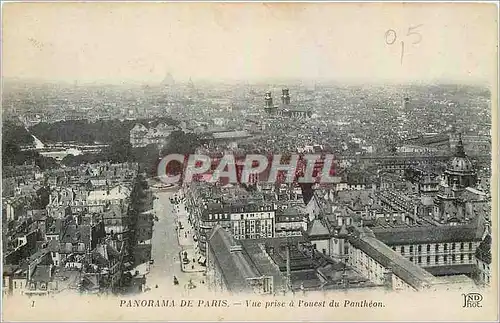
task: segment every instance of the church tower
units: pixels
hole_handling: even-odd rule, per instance
[[[287,88],[283,89],[282,90],[282,104],[284,105],[288,105],[290,104],[290,100],[289,89]]]
[[[273,101],[271,93],[271,91],[267,91],[265,97],[265,108],[268,109],[272,109],[273,107]]]
[[[277,113],[277,106],[276,108],[273,104],[273,100],[272,96],[271,91],[267,91],[269,92],[266,92],[264,100],[265,100],[265,105],[264,109],[267,114],[270,115],[276,115]]]

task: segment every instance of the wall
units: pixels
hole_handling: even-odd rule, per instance
[[[393,250],[398,252],[407,259],[418,265],[423,267],[456,265],[461,264],[475,264],[474,255],[479,242],[463,242],[463,249],[461,243],[435,243],[429,244],[403,245],[391,246]],[[468,248],[470,243],[472,248]]]

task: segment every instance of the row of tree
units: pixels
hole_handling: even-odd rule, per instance
[[[126,240],[126,254],[125,259],[134,266],[138,265],[134,258],[135,250],[138,245],[138,239],[139,232],[138,217],[141,212],[148,211],[152,197],[146,180],[142,175],[138,175],[134,181],[130,197],[130,202],[128,210],[128,216],[129,220]],[[134,284],[133,279],[138,274],[132,275],[128,270],[122,274],[119,286],[120,286],[119,290],[123,293],[129,293],[133,288]]]
[[[86,120],[70,120],[51,123],[40,123],[30,128],[31,133],[43,142],[75,142],[92,144],[96,142],[105,143],[111,143],[120,140],[128,140],[130,131],[137,123],[145,124],[149,126],[155,126],[160,123],[164,123],[168,125],[177,125],[178,121],[168,117],[163,117],[153,120],[120,120],[116,119],[108,120],[100,120],[93,122]]]
[[[33,162],[43,170],[50,169],[58,167],[58,163],[52,158],[46,157],[42,155],[36,151],[22,151],[19,144],[14,141],[10,140],[11,141],[4,140],[2,144],[2,166],[13,166],[17,165],[30,164]]]
[[[21,150],[21,146],[33,144],[33,138],[29,132],[26,129],[22,123],[16,120],[8,119],[3,121],[2,128],[2,166],[22,165],[26,163],[32,163],[33,161],[42,169],[54,168],[57,164],[53,159],[44,157],[35,151],[25,151]]]

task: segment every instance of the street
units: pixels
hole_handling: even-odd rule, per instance
[[[170,198],[175,194],[175,191],[169,192],[156,191],[155,196],[159,198],[154,201],[154,211],[159,220],[154,222],[152,241],[152,258],[154,262],[150,267],[150,271],[147,277],[146,286],[151,289],[156,289],[163,293],[168,293],[173,291],[184,294],[188,292],[187,285],[191,279],[196,288],[192,290],[206,290],[204,283],[204,277],[202,272],[183,272],[181,269],[181,263],[180,254],[182,250],[178,240],[176,228],[177,216],[173,206],[170,202]],[[174,276],[178,278],[179,284],[174,285]]]

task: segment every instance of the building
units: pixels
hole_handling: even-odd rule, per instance
[[[272,205],[252,203],[246,204],[240,202],[231,204],[213,203],[206,204],[199,217],[195,221],[200,250],[203,254],[206,248],[205,244],[209,232],[217,225],[222,227],[232,233],[235,239],[255,239],[271,237],[275,237],[275,211]]]
[[[196,231],[196,237],[201,254],[205,254],[207,238],[214,227],[218,225],[232,233],[235,239],[251,239],[270,238],[275,236],[276,232],[276,206],[270,201],[266,201],[256,192],[251,193],[238,186],[230,186],[220,187],[212,186],[207,183],[191,183],[186,195],[187,199],[187,205],[190,215],[190,220]]]
[[[460,136],[457,146],[455,154],[448,162],[443,175],[443,182],[439,185],[438,190],[434,197],[434,208],[433,213],[434,219],[442,223],[467,223],[475,220],[480,217],[489,221],[491,209],[490,199],[487,193],[483,192],[476,187],[477,179],[477,173],[472,163],[465,153],[462,141]]]
[[[306,212],[296,207],[288,207],[283,210],[276,210],[276,237],[297,236],[302,235],[302,232],[307,230],[308,216]]]
[[[436,277],[429,272],[408,259],[375,237],[369,229],[359,228],[347,236],[347,245],[348,253],[347,258],[350,265],[358,270],[376,284],[385,285],[388,289],[395,290],[401,290],[416,291],[458,288],[456,289],[475,286],[471,279],[461,275],[455,279]]]
[[[129,223],[129,219],[125,205],[111,204],[105,209],[103,214],[103,218],[106,234],[113,235],[123,235],[128,229]]]
[[[492,261],[491,246],[492,239],[490,234],[487,234],[476,250],[475,257],[475,262],[477,267],[477,271],[476,276],[477,280],[480,284],[489,286],[491,283],[491,265]]]
[[[281,104],[277,106],[273,104],[272,94],[270,91],[266,92],[265,99],[265,106],[264,110],[268,115],[272,115],[298,119],[305,118],[311,118],[313,113],[309,108],[296,104],[291,103],[289,89],[285,87],[282,91],[281,100]]]
[[[274,105],[273,104],[272,92],[271,91],[267,91],[265,97],[265,112],[270,115],[276,115],[278,110],[278,107]]]
[[[148,128],[142,124],[136,124],[130,131],[130,142],[133,148],[140,147],[144,147],[153,144],[161,147],[166,144],[168,138],[175,128],[167,125],[162,122],[155,127]]]
[[[27,271],[22,269],[20,266],[14,265],[8,265],[4,264],[3,269],[3,282],[2,286],[3,290],[3,296],[14,295],[23,295],[27,287]]]
[[[445,181],[448,186],[452,187],[456,187],[458,189],[462,189],[468,187],[474,187],[476,183],[477,179],[477,174],[470,160],[467,156],[465,152],[463,142],[460,134],[458,142],[456,146],[456,150],[455,154],[452,159],[448,161],[447,167],[444,173]]]
[[[208,141],[209,148],[220,145],[226,146],[232,148],[238,148],[238,143],[253,139],[252,136],[248,131],[244,130],[221,130],[215,131],[208,131],[204,132],[201,136],[203,139]]]
[[[219,292],[229,292],[233,293],[246,292],[260,294],[272,294],[282,290],[285,281],[279,270],[266,255],[264,248],[256,244],[244,245],[240,243],[232,237],[231,233],[217,225],[210,234],[207,243],[207,282],[212,290]]]
[[[471,275],[475,267],[475,261],[474,256],[479,245],[484,235],[485,227],[478,222],[474,224],[453,226],[447,225],[416,225],[414,226],[402,225],[391,227],[376,227],[372,228],[374,237],[391,248],[412,263],[425,269],[436,276],[444,276],[462,274]]]

